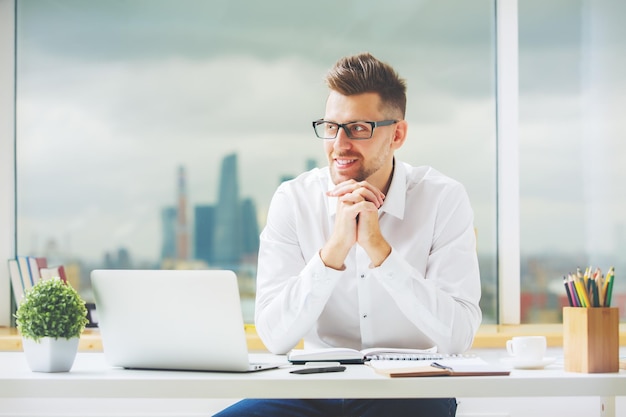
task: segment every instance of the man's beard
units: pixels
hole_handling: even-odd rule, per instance
[[[354,156],[347,153],[328,158],[331,162],[330,167],[330,172],[333,183],[338,184],[348,179],[352,179],[357,182],[364,181],[366,180],[380,169],[384,164],[386,158],[386,154],[381,154],[377,155],[376,159],[370,161],[369,166],[362,163],[360,167],[351,178],[341,179],[341,175],[335,171],[334,158],[349,158]],[[356,159],[359,161],[365,161],[359,154]]]

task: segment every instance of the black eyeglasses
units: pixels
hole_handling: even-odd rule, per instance
[[[358,121],[342,124],[320,119],[312,122],[313,127],[318,138],[323,139],[335,139],[340,128],[343,128],[349,139],[362,140],[370,139],[373,135],[374,129],[380,126],[386,126],[394,124],[398,122],[398,120],[385,120],[376,122],[370,121]]]

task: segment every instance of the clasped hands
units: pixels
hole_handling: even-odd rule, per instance
[[[382,206],[385,196],[382,191],[366,181],[348,180],[336,185],[334,189],[327,191],[327,195],[331,197],[337,197],[337,208],[334,227],[332,234],[320,252],[320,257],[326,266],[336,269],[343,269],[345,259],[351,248],[357,243],[367,252],[372,262],[372,266],[379,266],[387,257],[391,251],[391,247],[384,238],[380,230],[378,218],[378,209]]]

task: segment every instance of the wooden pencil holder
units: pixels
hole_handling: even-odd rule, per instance
[[[563,307],[563,346],[565,370],[570,372],[593,373],[602,373],[619,372],[619,310],[615,307],[593,307],[589,308],[579,307]]]

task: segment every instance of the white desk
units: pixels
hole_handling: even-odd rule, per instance
[[[22,352],[0,352],[0,398],[157,398],[186,399],[227,398],[377,398],[454,397],[560,397],[575,396],[598,397],[602,416],[615,416],[615,396],[626,396],[626,373],[602,374],[565,373],[559,365],[552,365],[543,370],[513,370],[510,376],[474,377],[389,378],[375,374],[368,366],[350,365],[344,373],[301,375],[289,374],[289,368],[246,374],[195,372],[123,370],[107,366],[101,353],[79,353],[71,372],[51,374],[30,372]],[[270,355],[252,355],[254,360],[271,361],[277,358]]]

